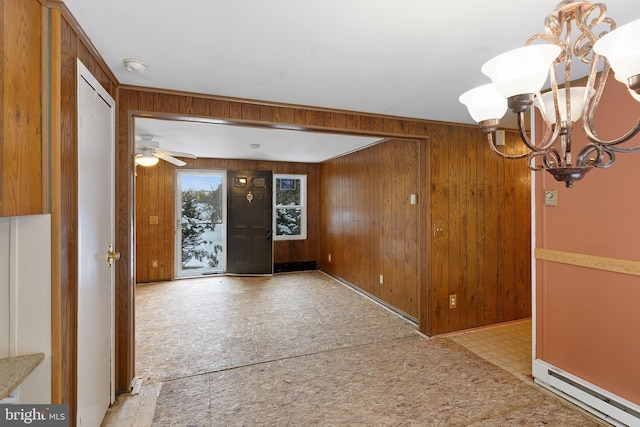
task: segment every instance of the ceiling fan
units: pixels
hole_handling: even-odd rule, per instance
[[[165,150],[159,149],[159,142],[154,140],[152,136],[148,135],[141,135],[141,139],[136,140],[135,158],[136,164],[143,166],[152,166],[158,163],[159,159],[164,160],[177,166],[183,166],[187,164],[185,162],[174,157],[174,156],[188,158],[196,158],[194,154]]]

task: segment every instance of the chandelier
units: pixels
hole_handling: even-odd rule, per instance
[[[613,165],[616,153],[640,151],[640,146],[630,148],[618,146],[633,137],[640,131],[640,120],[625,134],[614,140],[603,140],[594,127],[594,115],[603,92],[610,68],[614,73],[615,79],[625,84],[631,96],[640,102],[640,19],[618,28],[611,18],[606,17],[606,6],[602,3],[565,0],[545,19],[545,32],[530,37],[523,47],[501,54],[482,65],[482,72],[492,79],[492,83],[471,90],[460,96],[460,101],[467,106],[469,113],[487,135],[490,148],[501,157],[513,159],[527,158],[531,170],[546,170],[569,187],[593,168],[607,168]],[[509,154],[495,146],[495,132],[508,108],[516,114],[520,136],[527,149],[525,153]],[[525,113],[534,105],[538,108],[545,125],[545,132],[539,141],[531,141],[525,128]],[[590,65],[585,86],[576,86],[572,82],[571,69],[574,59]],[[572,153],[572,131],[576,121],[581,122],[587,141],[577,152]],[[550,90],[540,93],[549,76]]]

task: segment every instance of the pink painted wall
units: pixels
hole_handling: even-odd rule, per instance
[[[537,357],[634,403],[640,405],[640,277],[537,260],[536,299]],[[640,261],[640,152],[617,155],[616,163],[610,169],[594,169],[569,190],[546,172],[536,173],[536,247],[627,260]],[[623,85],[611,78],[596,115],[596,126],[602,137],[612,139],[629,130],[640,116],[640,104],[632,99]],[[545,206],[542,197],[546,189],[556,189],[558,193],[558,206]],[[627,146],[640,146],[640,136],[636,136]]]

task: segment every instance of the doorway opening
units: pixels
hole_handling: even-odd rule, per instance
[[[178,170],[176,174],[176,215],[177,221],[175,245],[176,249],[175,263],[176,278],[183,278],[222,273],[226,270],[226,172],[213,170]]]

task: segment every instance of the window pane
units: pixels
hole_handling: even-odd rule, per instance
[[[274,174],[273,191],[274,204],[273,227],[274,231],[273,240],[301,240],[307,238],[306,211],[306,175],[289,174],[284,174],[278,175]]]
[[[301,194],[302,190],[301,186],[300,179],[286,178],[276,178],[276,206],[298,206],[302,204]]]
[[[280,208],[276,210],[276,236],[282,236],[301,235],[301,226],[302,210],[299,208]]]

